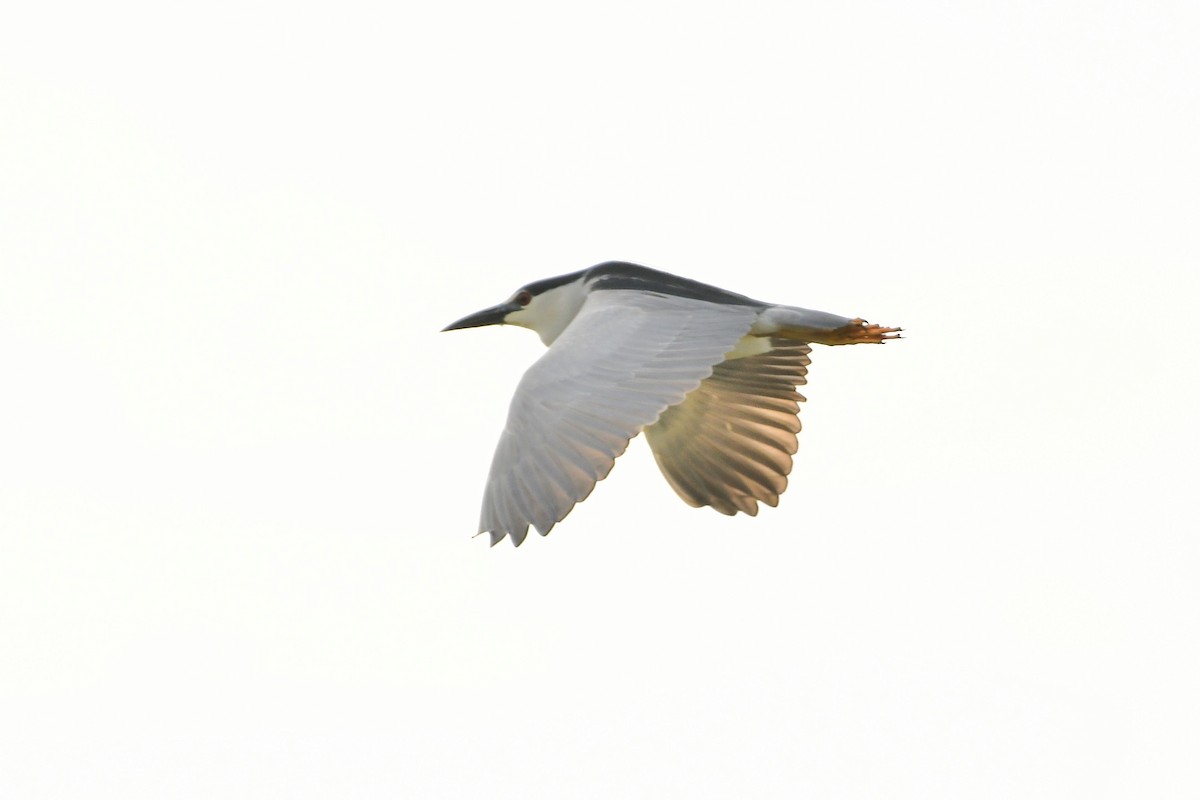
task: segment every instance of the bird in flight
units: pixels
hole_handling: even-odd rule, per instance
[[[699,282],[628,262],[606,262],[581,271],[528,283],[503,303],[459,319],[444,331],[507,323],[535,330],[549,350],[526,371],[515,392],[486,485],[479,528],[495,545],[507,535],[519,547],[532,525],[543,537],[605,478],[632,438],[643,431],[664,477],[684,501],[695,507],[710,506],[722,514],[757,514],[759,501],[775,507],[786,487],[800,428],[797,386],[805,384],[811,343],[834,345],[878,343],[899,337],[900,329],[792,306],[769,304]]]

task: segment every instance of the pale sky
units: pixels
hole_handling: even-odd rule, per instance
[[[1200,795],[1200,590],[1195,496],[1197,367],[1192,345],[1200,249],[1200,13],[1194,3],[1138,2],[621,4],[449,3],[420,10],[392,3],[24,4],[0,23],[0,797],[11,798],[1126,798]],[[763,299],[905,326],[907,339],[880,347],[816,348],[791,486],[777,509],[738,519],[684,505],[661,478],[642,440],[548,538],[489,548],[475,533],[483,484],[515,383],[544,347],[517,327],[438,333],[448,322],[504,299],[522,284],[612,259],[632,260]]]

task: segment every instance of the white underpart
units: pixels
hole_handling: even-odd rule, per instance
[[[772,345],[769,338],[761,336],[744,335],[733,349],[725,355],[724,361],[728,361],[766,353],[772,351]]]

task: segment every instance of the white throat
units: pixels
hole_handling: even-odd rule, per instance
[[[584,280],[578,280],[546,291],[534,297],[528,305],[518,311],[510,313],[505,319],[505,324],[513,324],[534,330],[546,346],[551,345],[576,316],[588,294]]]

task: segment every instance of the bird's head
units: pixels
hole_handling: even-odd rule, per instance
[[[502,324],[515,325],[534,330],[547,347],[557,338],[577,314],[588,292],[585,271],[538,281],[522,287],[504,302],[466,316],[447,326],[443,331]]]

